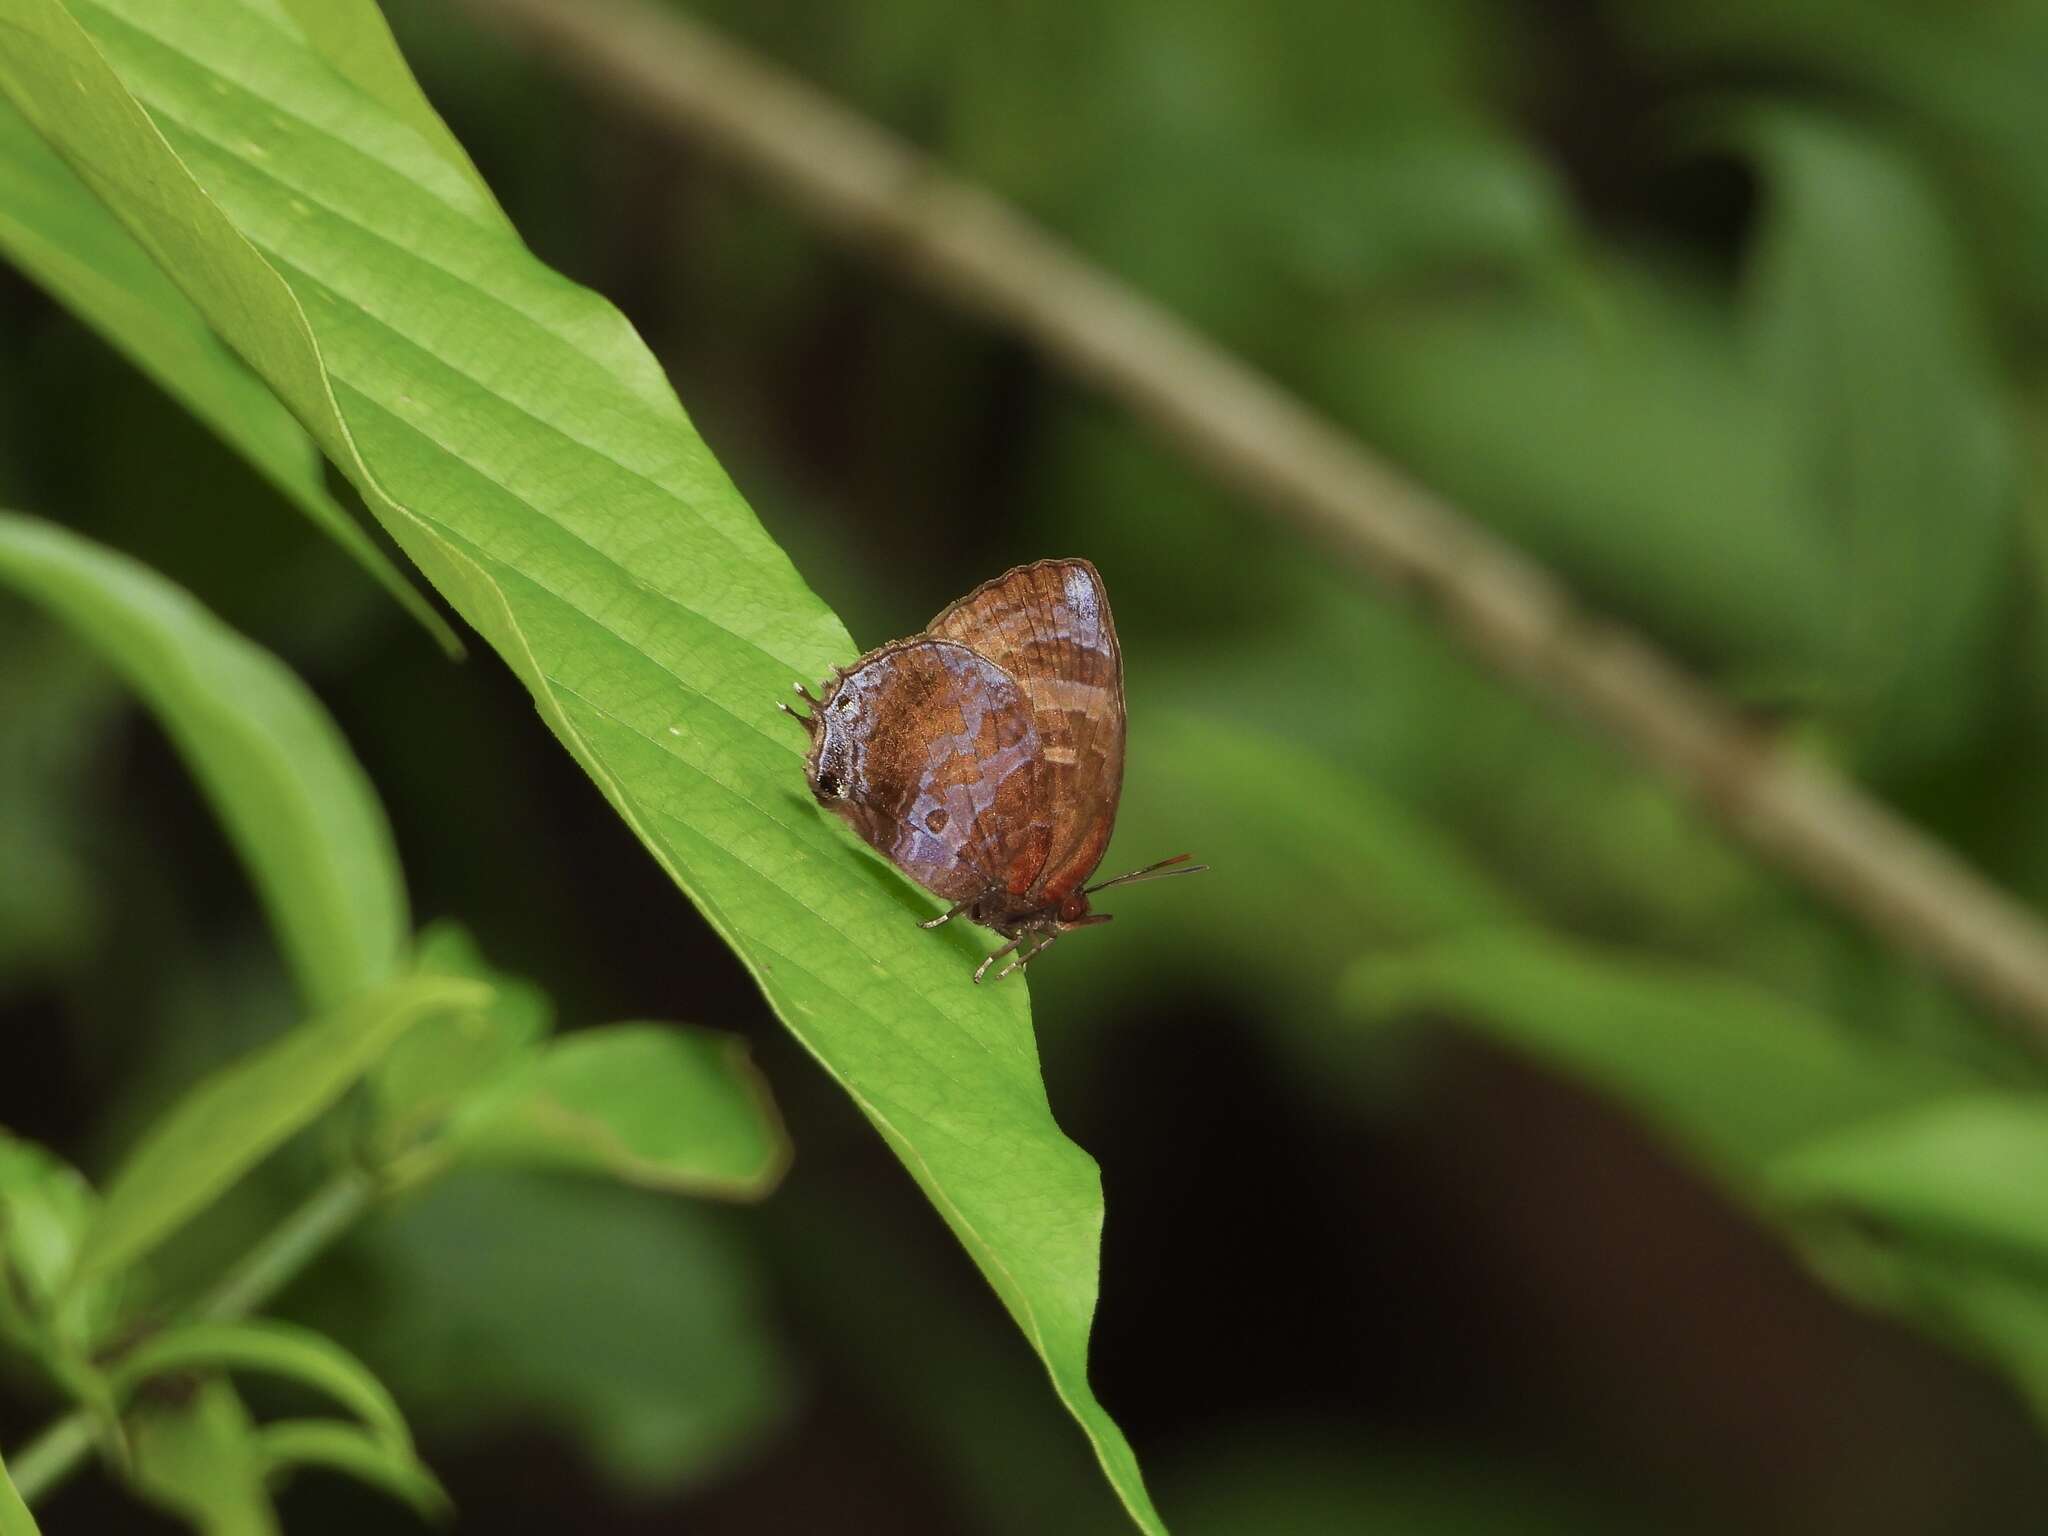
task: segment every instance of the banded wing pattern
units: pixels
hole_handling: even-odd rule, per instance
[[[1021,689],[1035,727],[1040,755],[1037,818],[1048,822],[1049,845],[1042,866],[1006,888],[1014,895],[1054,905],[1082,886],[1104,856],[1112,832],[1125,766],[1125,717],[1121,655],[1105,590],[1093,565],[1084,559],[1058,559],[1022,566],[986,583],[942,611],[927,629],[931,636],[961,643],[999,667]]]

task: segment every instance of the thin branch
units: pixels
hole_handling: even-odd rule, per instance
[[[320,1255],[370,1210],[382,1187],[374,1175],[352,1165],[334,1174],[247,1251],[192,1304],[191,1316],[208,1321],[234,1320],[252,1314],[280,1293],[312,1260]]]
[[[758,178],[801,211],[968,310],[1018,334],[1045,355],[1120,401],[1187,457],[1340,556],[1417,601],[1506,676],[1593,721],[1690,795],[1761,856],[1937,967],[1994,1011],[2017,1018],[2038,1046],[2048,1049],[2048,935],[2033,912],[1995,888],[1944,847],[1826,769],[1774,747],[1639,636],[1588,613],[1548,571],[1373,456],[1290,394],[981,189],[950,175],[879,127],[676,12],[631,0],[460,0],[473,13],[539,47],[553,63]]]

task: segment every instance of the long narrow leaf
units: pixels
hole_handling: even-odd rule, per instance
[[[0,100],[0,258],[5,258],[157,382],[356,560],[453,654],[462,649],[446,622],[327,490],[317,449],[269,389],[220,343],[202,316],[103,205],[9,104]]]
[[[1985,1093],[1910,1108],[1904,1113],[1852,1126],[1799,1147],[1771,1165],[1772,1185],[1780,1197],[1797,1204],[1846,1207],[1870,1222],[1983,1255],[1995,1255],[2014,1267],[2048,1277],[2048,1105],[2039,1094]]]
[[[773,710],[790,683],[852,658],[856,647],[765,534],[690,426],[646,349],[612,309],[537,264],[507,233],[495,209],[433,145],[341,79],[275,11],[225,0],[184,3],[0,0],[0,86],[74,165],[324,446],[411,556],[526,683],[549,726],[756,977],[774,1008],[877,1126],[962,1240],[1036,1348],[1138,1523],[1159,1530],[1129,1446],[1090,1392],[1085,1370],[1103,1219],[1098,1172],[1050,1118],[1022,987],[967,985],[977,935],[916,930],[930,904],[866,855],[803,794],[797,735]]]
[[[7,1472],[4,1461],[0,1461],[0,1536],[39,1536],[39,1528],[26,1504],[21,1498]]]
[[[448,978],[413,977],[389,986],[316,1023],[299,1028],[200,1083],[149,1131],[110,1184],[79,1251],[72,1284],[131,1264],[209,1204],[265,1156],[331,1106],[411,1024],[439,1012],[481,1006],[489,994],[481,984]]]
[[[133,561],[47,523],[0,512],[0,582],[49,609],[105,657],[155,713],[202,787],[256,883],[310,1009],[325,1011],[391,978],[397,971],[409,926],[402,877],[390,833],[374,791],[326,711],[286,667],[223,625],[181,589]]]
[[[263,1426],[255,1436],[256,1448],[271,1473],[302,1466],[317,1466],[341,1472],[388,1493],[406,1503],[424,1518],[441,1519],[453,1508],[444,1489],[416,1456],[350,1424],[327,1420],[291,1420]]]
[[[170,1372],[208,1370],[257,1372],[294,1380],[330,1397],[356,1415],[383,1443],[409,1452],[413,1441],[398,1405],[376,1376],[328,1337],[309,1329],[269,1319],[181,1323],[145,1340],[120,1360],[111,1378],[117,1392],[126,1393],[153,1378]]]

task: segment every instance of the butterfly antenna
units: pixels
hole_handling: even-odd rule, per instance
[[[1205,872],[1210,866],[1186,864],[1194,855],[1185,853],[1086,888],[1084,894],[1091,895],[1109,888],[1163,878]]]

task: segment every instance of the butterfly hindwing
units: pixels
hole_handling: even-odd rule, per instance
[[[1055,904],[1082,885],[1103,858],[1114,824],[1124,771],[1125,717],[1121,655],[1105,590],[1093,565],[1083,559],[1042,561],[1016,568],[982,585],[941,612],[928,627],[928,635],[965,644],[1014,679],[1027,701],[1042,757],[1037,789],[1050,836],[1046,859],[1027,886],[1011,888],[1017,895]]]

